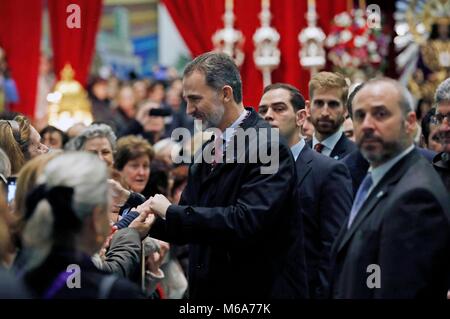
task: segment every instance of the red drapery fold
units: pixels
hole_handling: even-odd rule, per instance
[[[41,27],[42,9],[42,0],[0,0],[0,46],[4,48],[6,52],[8,65],[11,71],[11,74],[16,83],[20,101],[16,104],[12,105],[12,111],[19,112],[33,119],[35,105],[40,52]]]
[[[272,74],[272,82],[286,82],[298,87],[307,99],[307,87],[310,72],[301,68],[298,55],[300,46],[298,40],[298,34],[307,24],[305,15],[307,11],[307,1],[291,0],[271,1],[272,24],[281,35],[279,46],[282,55],[280,66]],[[209,51],[213,48],[211,38],[214,32],[219,28],[223,28],[224,0],[162,0],[193,56]],[[260,25],[258,16],[261,9],[261,0],[234,0],[234,11],[236,18],[235,27],[243,32],[245,39],[244,49],[246,57],[241,69],[241,73],[243,81],[244,99],[244,104],[257,107],[263,90],[262,73],[254,66],[253,55],[254,46],[253,41],[253,34]],[[347,0],[338,0],[332,3],[326,0],[317,0],[316,4],[319,17],[319,24],[326,33],[335,14],[346,10]]]
[[[48,4],[50,21],[55,71],[59,79],[60,72],[68,62],[75,71],[75,79],[79,81],[82,85],[86,84],[95,47],[95,42],[101,14],[102,4],[102,0],[48,0]],[[79,6],[80,10],[80,20],[81,18],[80,28],[69,28],[67,24],[67,20],[74,21],[69,17],[75,12],[70,10],[67,13],[67,9],[70,4],[75,4]]]

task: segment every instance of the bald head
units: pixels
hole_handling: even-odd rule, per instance
[[[353,103],[357,102],[357,98],[361,91],[367,90],[370,88],[376,90],[374,91],[381,95],[387,90],[394,93],[396,97],[396,101],[401,110],[404,117],[409,113],[414,111],[414,106],[413,108],[414,101],[412,96],[408,89],[399,82],[393,79],[384,77],[370,80],[363,85],[355,94]]]
[[[378,79],[367,82],[355,96],[353,103],[353,117],[356,142],[363,156],[371,163],[372,167],[380,165],[399,154],[412,144],[412,137],[416,124],[416,116],[412,109],[412,105],[410,95],[408,91],[396,81],[389,79]]]

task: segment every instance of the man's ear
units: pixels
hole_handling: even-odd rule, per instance
[[[232,87],[227,85],[223,87],[222,90],[224,101],[224,102],[228,103],[232,101],[233,99],[233,89],[231,88]]]
[[[305,107],[306,115],[309,116],[311,115],[310,106],[311,106],[310,104],[310,100],[306,100],[305,103]]]
[[[302,127],[305,122],[308,115],[306,109],[302,109],[296,112],[296,123],[297,127]]]
[[[417,128],[416,123],[417,123],[416,119],[416,115],[415,112],[410,111],[406,116],[405,121],[405,125],[407,132],[409,135],[414,134]]]

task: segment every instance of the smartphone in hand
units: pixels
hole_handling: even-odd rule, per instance
[[[8,204],[11,204],[13,201],[15,197],[16,189],[16,184],[17,178],[15,177],[10,177],[8,178],[7,179],[7,196]]]

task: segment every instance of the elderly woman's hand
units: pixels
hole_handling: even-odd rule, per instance
[[[125,204],[129,197],[131,193],[130,191],[125,189],[120,183],[112,179],[108,179],[108,185],[109,185],[112,197],[113,210],[118,210]]]
[[[129,226],[131,228],[133,228],[137,230],[140,235],[141,239],[144,239],[148,234],[153,223],[155,219],[155,216],[147,211],[144,211],[140,213],[140,214],[137,218],[133,220]]]
[[[146,262],[145,260],[146,267],[150,272],[154,274],[158,274],[160,272],[160,268],[168,251],[170,250],[170,246],[169,243],[155,239],[152,240],[158,241],[157,242],[159,247],[159,251],[151,252],[146,258]]]
[[[114,234],[118,229],[116,226],[112,226],[111,229],[111,233],[106,239],[99,253],[100,258],[104,261],[106,257],[106,253],[110,245],[112,238]]]

